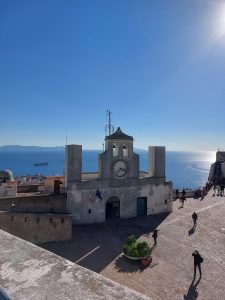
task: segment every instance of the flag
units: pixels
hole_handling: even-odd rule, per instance
[[[95,201],[95,200],[92,195],[91,190],[89,193],[89,203],[94,203]]]
[[[98,188],[96,191],[96,198],[98,198],[98,199],[102,200],[102,196]]]

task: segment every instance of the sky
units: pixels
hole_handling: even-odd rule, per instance
[[[225,147],[224,133],[225,129],[225,1],[212,0],[43,0],[0,0],[0,145],[22,145],[61,146],[67,144],[82,144],[83,149],[101,149],[105,137],[106,109],[112,112],[111,118],[115,129],[119,126],[125,133],[134,137],[134,147],[146,149],[150,146],[166,146],[167,150],[215,150]]]

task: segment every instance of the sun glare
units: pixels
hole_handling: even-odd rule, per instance
[[[223,3],[223,6],[222,4],[218,13],[218,19],[217,26],[218,26],[217,30],[218,36],[223,37],[221,36],[225,36],[225,6]]]

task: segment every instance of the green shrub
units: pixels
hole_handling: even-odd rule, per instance
[[[123,252],[129,256],[134,257],[140,257],[142,258],[151,256],[151,250],[146,241],[142,242],[138,241],[137,240],[134,236],[135,235],[131,235],[129,237],[128,235],[127,241],[124,243],[123,248]]]

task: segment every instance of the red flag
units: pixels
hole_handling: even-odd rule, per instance
[[[92,195],[91,190],[89,193],[89,203],[94,203],[95,201],[95,200]]]

